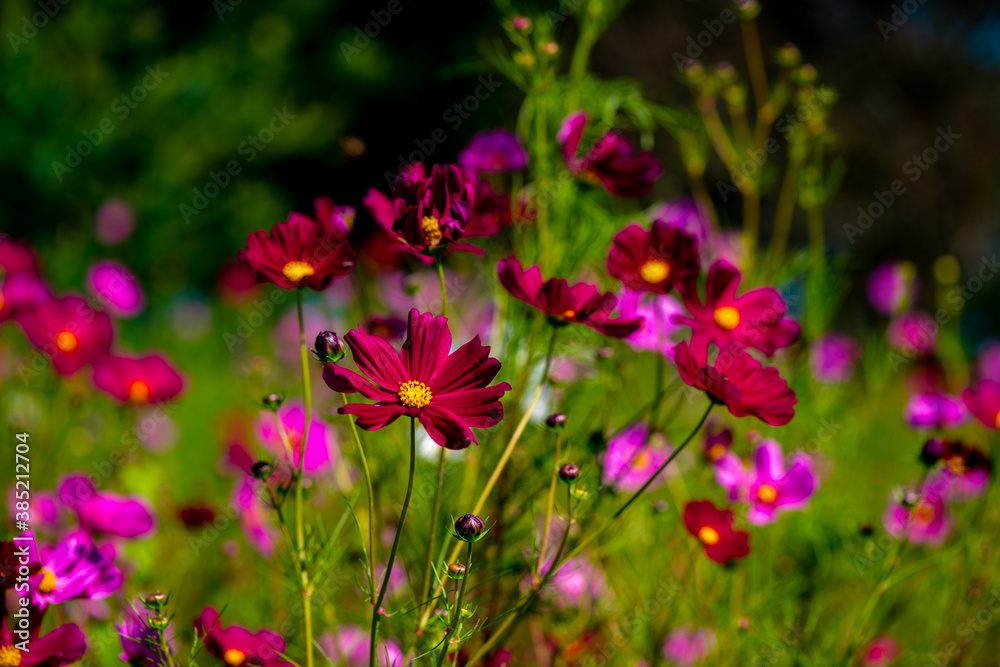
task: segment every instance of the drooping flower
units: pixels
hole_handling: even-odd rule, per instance
[[[982,380],[973,388],[967,388],[962,395],[963,402],[968,409],[986,428],[994,430],[1000,429],[1000,382],[992,380]]]
[[[862,657],[862,661],[863,667],[888,667],[894,663],[901,655],[901,649],[898,643],[893,638],[883,635],[874,639],[866,648]]]
[[[656,219],[649,230],[637,224],[629,225],[615,235],[607,260],[607,269],[612,276],[622,281],[623,285],[632,290],[665,294],[677,286],[690,290],[700,271],[697,243],[693,237]]]
[[[925,313],[918,311],[912,311],[893,317],[887,330],[887,337],[889,342],[894,348],[910,355],[919,354],[928,354],[933,351],[936,343],[938,326],[935,320]]]
[[[684,626],[671,632],[665,639],[662,650],[663,656],[668,663],[680,667],[689,667],[704,661],[711,652],[715,649],[717,642],[715,634],[712,630],[705,628],[696,628],[689,626]]]
[[[219,613],[213,608],[207,607],[194,622],[194,629],[203,639],[205,650],[211,655],[222,660],[228,667],[239,667],[243,665],[251,665],[263,667],[291,667],[291,663],[284,660],[281,656],[286,650],[285,641],[280,635],[268,629],[264,629],[254,632],[237,625],[223,626]]]
[[[883,523],[888,533],[893,537],[899,539],[909,538],[912,543],[940,546],[952,530],[953,521],[946,502],[948,487],[947,481],[941,476],[928,476],[918,492],[913,486],[905,489],[896,489],[891,493],[883,518]]]
[[[334,217],[318,221],[301,214],[292,212],[287,221],[276,224],[269,233],[262,230],[249,234],[247,241],[247,249],[239,251],[238,257],[255,271],[259,282],[270,282],[283,289],[294,289],[303,286],[316,290],[323,290],[335,279],[348,274],[354,269],[356,261],[355,251],[347,240],[345,230],[337,226]]]
[[[44,546],[38,549],[37,558],[41,569],[32,579],[32,603],[42,609],[50,605],[61,604],[74,599],[100,600],[108,597],[120,588],[124,580],[122,573],[116,568],[113,562],[115,549],[111,544],[101,547],[95,544],[85,531],[75,531],[63,537],[59,543],[53,547]]]
[[[394,187],[392,206],[393,223],[392,230],[404,240],[408,251],[432,257],[440,256],[450,251],[466,251],[481,254],[479,249],[468,244],[458,244],[453,247],[453,243],[462,238],[471,215],[475,196],[475,183],[465,177],[457,165],[434,165],[429,176],[425,177],[420,170],[405,171],[398,176]]]
[[[463,167],[472,169],[478,172],[493,173],[499,173],[522,170],[527,165],[529,157],[516,134],[504,129],[496,129],[477,133],[473,136],[464,150],[460,152],[458,158],[459,164]]]
[[[343,625],[337,628],[336,633],[326,633],[320,636],[317,641],[325,656],[330,660],[333,665],[343,665],[347,667],[369,667],[370,634],[368,630],[355,625]],[[394,639],[381,640],[378,649],[379,663],[381,667],[403,667],[405,655],[400,644]]]
[[[155,518],[146,501],[137,497],[124,497],[114,493],[98,491],[90,477],[81,473],[69,473],[59,481],[57,492],[59,500],[66,507],[76,514],[82,528],[88,531],[125,538],[135,538],[147,535],[155,529]]]
[[[967,413],[960,397],[933,391],[914,394],[905,407],[903,413],[904,420],[914,429],[943,429],[956,427],[966,420]]]
[[[830,332],[816,339],[811,345],[809,351],[810,368],[812,375],[816,381],[827,384],[833,384],[847,382],[853,376],[855,366],[862,356],[862,348],[856,339],[840,334]]]
[[[44,303],[52,298],[48,287],[38,275],[32,272],[22,272],[8,275],[6,277],[0,276],[0,323],[13,319],[19,313]]]
[[[501,285],[514,297],[546,313],[553,324],[579,323],[610,337],[623,338],[635,333],[642,325],[641,318],[627,319],[610,317],[617,304],[617,299],[612,292],[600,293],[597,287],[588,283],[576,283],[571,285],[564,279],[555,277],[543,282],[539,267],[535,266],[525,271],[517,259],[511,257],[501,261],[498,266],[498,274]]]
[[[113,355],[108,355],[94,362],[92,380],[95,386],[119,402],[135,405],[157,404],[175,399],[184,389],[184,378],[163,355],[151,354],[135,358]]]
[[[35,307],[19,313],[16,319],[30,342],[50,358],[54,369],[61,375],[73,375],[85,365],[109,353],[114,334],[110,317],[106,313],[93,311],[82,298],[72,295],[43,302]]]
[[[607,449],[600,457],[603,473],[602,482],[604,486],[614,487],[615,491],[633,493],[642,487],[650,477],[669,457],[673,450],[662,436],[651,435],[649,425],[643,422],[635,422],[619,432],[608,441]],[[653,490],[664,483],[661,476],[648,487]]]
[[[254,428],[258,440],[272,453],[288,463],[285,438],[291,447],[293,454],[291,465],[297,470],[302,449],[302,437],[305,421],[305,411],[304,402],[293,400],[282,405],[277,412],[284,435],[279,431],[274,415],[269,411],[262,412],[255,421]],[[318,473],[330,470],[338,458],[339,448],[335,431],[330,424],[313,414],[310,424],[308,440],[305,451],[304,471],[308,473]]]
[[[80,660],[86,652],[87,646],[85,635],[76,624],[65,624],[57,627],[41,637],[38,632],[40,625],[31,630],[27,643],[29,651],[22,651],[15,646],[23,641],[23,637],[14,633],[10,627],[10,621],[6,615],[0,620],[0,665],[7,667],[60,667],[74,663]]]
[[[818,480],[811,457],[803,452],[791,455],[787,469],[780,444],[773,440],[766,439],[754,450],[754,466],[749,475],[747,486],[747,500],[750,505],[746,520],[755,525],[765,525],[774,522],[782,511],[799,510],[804,508],[816,491]]]
[[[683,301],[691,317],[678,316],[676,321],[692,328],[692,349],[714,342],[720,349],[732,344],[757,349],[769,356],[799,339],[800,325],[786,316],[787,306],[779,291],[771,287],[753,289],[740,296],[735,295],[742,277],[739,270],[724,260],[718,260],[710,267],[707,274],[705,303],[702,303],[693,284],[683,292]]]
[[[360,326],[345,336],[356,364],[365,376],[333,364],[325,364],[323,376],[328,386],[335,391],[346,393],[358,392],[376,403],[368,404],[352,403],[338,409],[341,414],[357,415],[357,425],[366,430],[379,430],[404,415],[418,419],[434,442],[449,449],[462,449],[477,441],[471,428],[490,428],[503,418],[503,407],[499,399],[512,387],[507,383],[489,385],[500,371],[501,362],[488,356],[491,348],[482,345],[478,336],[449,355],[452,341],[446,318],[411,309],[409,315],[406,339],[399,354],[385,340],[368,334]]]
[[[734,559],[745,557],[750,554],[749,533],[733,530],[733,513],[729,510],[720,510],[709,500],[687,502],[684,511],[684,521],[687,531],[701,542],[708,557],[717,563],[725,564]]]
[[[119,635],[123,651],[119,656],[122,661],[127,663],[132,667],[166,667],[167,662],[161,651],[153,647],[159,645],[159,635],[149,624],[148,619],[153,613],[144,609],[137,612],[133,607],[129,606],[124,611],[121,623],[114,626]],[[172,641],[173,631],[172,623],[165,630],[169,647]]]
[[[916,269],[910,262],[899,263],[891,262],[879,266],[870,276],[867,286],[868,298],[873,307],[882,314],[889,316],[901,313],[910,307],[916,295]]]
[[[705,391],[713,402],[726,405],[730,412],[737,417],[754,416],[773,426],[780,426],[788,423],[794,416],[794,406],[797,402],[796,396],[775,367],[764,367],[744,350],[721,350],[713,364],[709,366],[707,350],[692,350],[685,341],[675,347],[675,360],[682,380],[688,385]]]
[[[587,113],[580,111],[565,117],[556,139],[562,147],[563,155],[570,172],[581,178],[598,182],[609,194],[619,197],[641,197],[650,193],[654,182],[664,170],[661,164],[648,150],[636,153],[631,143],[616,132],[607,132],[582,159],[578,155],[579,147],[587,121]]]
[[[676,341],[672,339],[682,327],[675,322],[674,317],[685,312],[679,301],[669,294],[649,294],[624,289],[619,295],[618,313],[620,317],[627,320],[634,319],[642,319],[642,324],[637,331],[624,339],[631,348],[637,351],[650,351],[662,354],[672,359]]]
[[[88,290],[109,313],[118,318],[129,318],[137,316],[145,307],[145,297],[136,277],[125,265],[109,260],[101,260],[93,264],[88,271],[86,284]]]

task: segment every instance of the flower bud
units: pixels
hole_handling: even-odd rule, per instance
[[[160,615],[157,615],[149,619],[149,626],[155,630],[161,631],[166,630],[170,623],[169,619]]]
[[[724,85],[730,85],[736,82],[737,78],[737,73],[735,67],[730,63],[724,61],[717,64],[714,72],[720,83]]]
[[[464,564],[455,562],[449,565],[447,571],[449,578],[459,580],[463,578],[465,574],[466,569]]]
[[[818,76],[818,72],[814,66],[810,64],[804,64],[799,67],[793,72],[792,77],[793,82],[800,86],[811,86],[816,80]]]
[[[457,519],[454,525],[457,539],[471,543],[477,541],[485,534],[485,524],[483,520],[477,516],[470,514],[466,514]]]
[[[546,54],[551,55],[556,55],[559,51],[559,45],[553,41],[549,41],[544,44],[542,48]]]
[[[574,464],[564,464],[559,468],[558,475],[561,480],[566,483],[571,483],[578,479],[580,474],[580,470],[578,466]]]
[[[555,413],[547,417],[545,424],[549,429],[560,430],[564,429],[567,421],[566,415],[561,413]]]
[[[738,17],[743,21],[749,21],[754,19],[760,13],[761,9],[759,2],[756,0],[736,0],[735,4]]]
[[[279,393],[270,393],[262,399],[262,404],[265,409],[276,410],[284,403],[284,396]]]
[[[529,30],[531,26],[531,22],[530,18],[522,16],[517,16],[512,18],[511,24],[516,30],[523,31]]]
[[[700,83],[705,77],[705,69],[703,65],[700,61],[693,59],[687,59],[682,65],[682,80],[690,85]]]
[[[328,331],[323,331],[318,334],[315,341],[315,346],[314,353],[319,361],[323,363],[336,362],[341,360],[345,355],[345,348],[344,344],[341,340],[334,332]]]
[[[145,605],[149,608],[154,608],[159,609],[166,605],[168,598],[167,594],[157,591],[157,592],[146,595],[144,599]]]
[[[782,67],[797,67],[801,62],[801,53],[795,44],[788,42],[781,46],[775,54],[775,60],[778,65]]]
[[[251,465],[251,473],[254,478],[261,480],[267,480],[273,472],[273,467],[269,462],[263,461],[258,461]]]

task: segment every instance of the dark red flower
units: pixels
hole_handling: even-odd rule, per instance
[[[184,379],[165,357],[153,354],[142,357],[134,358],[112,355],[101,358],[94,363],[92,380],[95,386],[120,402],[140,405],[170,401],[184,390]]]
[[[418,418],[430,437],[438,444],[450,449],[462,449],[477,441],[470,428],[490,428],[503,419],[503,407],[499,399],[512,387],[506,383],[489,386],[502,366],[498,360],[489,357],[490,348],[481,344],[479,335],[449,355],[452,340],[446,318],[412,309],[409,314],[406,339],[399,354],[385,339],[368,334],[360,327],[345,336],[355,362],[365,376],[331,363],[325,364],[323,376],[328,386],[335,391],[346,393],[359,392],[375,404],[352,403],[340,408],[339,413],[357,415],[357,425],[366,430],[379,430],[404,415]]]
[[[641,197],[650,193],[655,179],[659,177],[664,169],[648,150],[636,154],[631,143],[619,134],[608,131],[582,159],[577,156],[579,146],[587,120],[586,112],[576,112],[564,120],[556,139],[562,147],[565,161],[573,174],[585,179],[592,179],[600,183],[610,194],[620,197]]]
[[[47,301],[18,313],[15,319],[21,327],[29,341],[51,359],[54,370],[63,375],[73,375],[85,365],[109,353],[114,335],[111,319],[106,313],[93,311],[83,298],[73,295]]]
[[[38,625],[29,631],[30,637],[22,637],[19,631],[11,631],[6,614],[0,621],[0,667],[59,667],[77,662],[84,656],[87,647],[85,636],[76,624],[66,624],[56,627],[44,636],[39,636]],[[20,644],[26,646],[30,649],[23,651],[16,647]]]
[[[708,557],[717,563],[726,564],[734,559],[746,557],[750,552],[749,533],[733,530],[733,513],[728,510],[718,510],[710,500],[687,502],[684,511],[684,521],[687,531],[701,542]]]
[[[517,259],[511,257],[501,261],[498,266],[499,281],[512,296],[546,313],[554,324],[579,323],[607,336],[623,338],[635,333],[642,325],[643,319],[611,319],[610,314],[617,305],[617,297],[611,292],[600,293],[597,287],[588,283],[578,283],[571,285],[565,279],[555,278],[543,281],[539,267],[535,266],[525,271]]]
[[[739,270],[724,260],[717,260],[710,268],[707,275],[705,304],[702,303],[693,284],[682,293],[684,303],[692,317],[676,316],[675,321],[692,328],[692,348],[714,343],[721,348],[733,345],[756,348],[770,357],[777,350],[795,342],[800,337],[800,325],[786,316],[787,306],[779,291],[771,287],[753,289],[740,296],[735,295],[742,277]]]
[[[969,410],[986,428],[994,430],[1000,429],[1000,383],[987,379],[979,382],[975,388],[967,388],[962,395],[963,401]]]
[[[284,660],[281,656],[286,650],[285,641],[280,635],[270,630],[264,629],[254,632],[237,625],[223,626],[218,612],[210,607],[205,609],[194,622],[194,628],[203,639],[205,650],[211,655],[222,660],[228,667],[239,667],[243,665],[251,665],[265,667],[292,667],[292,664]]]
[[[793,406],[797,403],[795,394],[774,367],[765,368],[748,353],[740,349],[726,348],[720,351],[713,364],[709,365],[707,348],[693,349],[684,341],[674,347],[674,358],[681,378],[688,385],[705,391],[713,402],[726,405],[731,413],[737,417],[754,416],[773,426],[786,425],[794,416]]]
[[[433,257],[460,250],[483,254],[479,249],[467,244],[460,244],[452,247],[464,234],[472,213],[475,196],[475,184],[464,175],[457,165],[433,165],[429,178],[424,176],[421,169],[413,168],[398,175],[394,188],[392,205],[393,231],[406,241],[408,251]]]
[[[269,233],[260,230],[248,236],[246,249],[240,251],[238,257],[256,271],[258,282],[271,282],[283,289],[293,289],[304,286],[317,290],[325,289],[334,279],[349,274],[354,268],[356,260],[355,252],[347,240],[345,227],[337,225],[342,219],[322,207],[319,212],[325,217],[318,222],[300,213],[291,213],[287,221],[276,224]]]
[[[511,225],[511,207],[509,195],[495,191],[488,179],[482,178],[477,183],[475,193],[475,199],[469,221],[465,229],[464,238],[470,238],[491,237],[497,235],[504,228]]]
[[[0,277],[15,275],[21,273],[37,273],[38,267],[34,253],[27,244],[7,238],[0,238]]]
[[[665,294],[676,286],[694,285],[700,269],[697,243],[694,238],[684,232],[657,219],[648,231],[638,224],[630,225],[615,235],[607,260],[607,267],[610,274],[621,281],[625,287],[635,291]]]

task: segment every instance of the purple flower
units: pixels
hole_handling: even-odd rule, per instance
[[[804,453],[794,453],[789,459],[787,467],[780,443],[766,438],[753,452],[754,465],[747,471],[738,456],[729,451],[716,461],[714,468],[717,483],[727,491],[730,500],[746,502],[750,505],[746,520],[755,525],[766,525],[776,521],[781,511],[799,510],[804,508],[814,494],[818,485],[818,476],[815,472],[811,457]]]
[[[113,624],[119,635],[123,651],[119,656],[122,661],[127,663],[133,667],[163,667],[167,664],[161,651],[155,648],[159,641],[157,633],[149,626],[147,618],[153,613],[144,609],[137,611],[129,606],[124,612],[121,624]],[[169,646],[173,635],[173,623],[165,631]]]
[[[627,319],[644,318],[640,328],[633,334],[623,339],[633,350],[658,352],[672,359],[674,347],[678,341],[671,339],[683,327],[674,322],[674,316],[686,314],[684,308],[677,299],[669,295],[648,294],[625,289],[619,295],[619,312],[621,317]]]
[[[62,509],[54,494],[50,491],[34,490],[30,499],[30,511],[31,524],[33,528],[40,528],[46,532],[54,532],[59,528],[62,518]],[[16,490],[13,485],[9,491],[7,498],[7,504],[11,514],[11,522],[13,522],[16,510],[16,503],[20,501],[16,497]]]
[[[135,538],[149,535],[155,528],[155,518],[146,501],[137,497],[124,497],[111,492],[98,492],[90,477],[82,473],[70,473],[60,480],[57,493],[61,503],[76,514],[81,526],[88,531],[126,538]]]
[[[24,639],[19,635],[15,635],[10,626],[17,625],[17,620],[3,615],[0,619],[0,659],[0,664],[7,666],[30,667],[60,667],[77,662],[85,655],[87,647],[86,637],[76,624],[64,624],[53,629],[44,636],[39,636],[37,627],[31,631],[30,650],[23,652],[14,646]]]
[[[984,344],[979,353],[976,367],[978,375],[978,379],[989,379],[1000,383],[1000,341],[992,340]]]
[[[304,470],[309,473],[318,473],[330,470],[338,457],[339,448],[333,427],[314,413],[310,422],[309,437],[306,447]],[[302,437],[305,421],[305,413],[304,404],[300,401],[290,401],[279,408],[277,414],[294,456],[292,464],[297,470],[302,447]],[[274,415],[269,411],[263,411],[255,421],[254,425],[256,436],[263,446],[287,463],[288,457],[283,438],[277,426]]]
[[[853,375],[855,366],[862,356],[862,349],[860,344],[853,338],[840,334],[831,332],[824,335],[814,341],[810,347],[809,353],[810,367],[813,377],[819,382],[827,384],[841,383],[850,380]]]
[[[636,422],[621,431],[609,440],[607,450],[600,457],[603,470],[602,483],[606,486],[612,486],[618,492],[632,493],[641,488],[654,472],[666,462],[673,450],[661,436],[650,436],[649,426],[643,422]],[[662,477],[658,477],[649,488],[655,488],[663,483]]]
[[[887,338],[893,347],[910,355],[931,353],[936,343],[938,327],[935,320],[922,311],[911,311],[897,316],[891,321],[887,331]]]
[[[953,521],[946,503],[946,497],[949,491],[948,481],[942,476],[933,475],[927,477],[919,493],[911,486],[905,489],[895,489],[891,495],[883,517],[884,527],[893,538],[902,539],[909,535],[909,541],[915,544],[941,545],[952,529]]]
[[[120,199],[107,199],[98,209],[95,215],[95,231],[97,239],[105,246],[119,245],[130,237],[134,229],[135,223],[133,210],[128,203]]]
[[[965,420],[968,414],[960,397],[933,391],[929,391],[916,394],[911,397],[903,412],[904,419],[913,429],[942,429],[951,428],[961,425]]]
[[[480,172],[496,173],[521,170],[528,164],[528,155],[517,136],[512,132],[502,129],[496,129],[477,133],[472,137],[467,146],[458,156],[460,166]]]
[[[370,635],[367,630],[355,625],[341,625],[335,633],[326,633],[320,636],[317,641],[325,656],[334,665],[343,665],[347,667],[368,667],[369,663]],[[405,656],[399,643],[392,639],[381,641],[378,651],[379,657],[379,664],[383,667],[403,667]]]
[[[710,652],[715,648],[717,641],[713,631],[706,628],[696,628],[686,625],[671,632],[665,639],[662,651],[665,659],[668,663],[682,667],[687,667],[705,660]]]
[[[137,316],[145,307],[145,298],[136,278],[126,266],[110,260],[100,260],[92,265],[87,276],[87,289],[109,313],[118,318],[129,318]]]
[[[891,262],[882,265],[875,269],[869,278],[867,286],[868,298],[874,309],[885,315],[890,316],[898,314],[910,307],[916,297],[915,268],[910,262]]]
[[[114,565],[115,548],[110,544],[99,548],[85,531],[75,531],[64,537],[55,547],[43,547],[39,549],[38,560],[41,568],[32,580],[32,602],[41,609],[53,604],[61,604],[74,599],[100,600],[109,597],[121,586],[124,580],[122,574]]]

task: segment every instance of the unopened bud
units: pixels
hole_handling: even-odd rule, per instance
[[[263,461],[258,461],[251,465],[251,473],[254,478],[261,480],[267,480],[273,472],[273,467],[269,462]]]
[[[578,479],[580,474],[580,470],[578,466],[574,464],[564,464],[559,469],[558,474],[560,479],[564,482],[571,483]]]
[[[464,564],[455,562],[449,565],[447,570],[448,576],[452,579],[459,580],[463,578],[465,574],[466,569]]]
[[[781,46],[775,54],[775,61],[780,66],[789,68],[798,66],[801,62],[801,53],[795,44],[789,42]]]
[[[530,18],[522,16],[516,16],[511,21],[512,25],[516,30],[523,31],[527,31],[531,26],[531,22]]]
[[[558,430],[565,428],[567,418],[565,414],[559,413],[555,413],[546,418],[546,424],[547,428]]]
[[[340,361],[345,355],[345,348],[344,344],[341,340],[334,332],[328,331],[323,331],[316,336],[314,354],[319,361],[323,363],[334,363]]]
[[[277,410],[284,402],[284,396],[279,393],[270,393],[262,399],[262,404],[265,409]]]
[[[485,524],[483,520],[476,515],[466,514],[458,518],[454,525],[458,539],[468,542],[476,542],[484,535],[485,529]]]
[[[738,17],[743,21],[748,21],[752,20],[758,16],[761,10],[760,4],[755,0],[736,0],[735,4]]]
[[[168,595],[158,591],[157,592],[151,593],[145,596],[144,601],[147,606],[153,608],[161,608],[167,603]]]
[[[169,625],[169,619],[160,615],[157,615],[149,619],[149,623],[152,628],[156,630],[162,631],[166,629]]]

